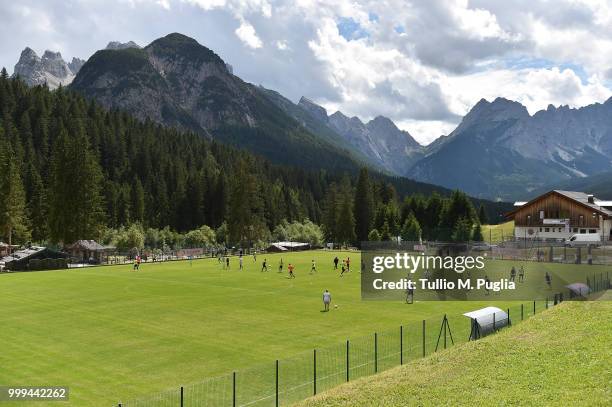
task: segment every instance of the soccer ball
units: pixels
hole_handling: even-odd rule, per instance
[[[335,307],[333,308],[336,308],[337,310],[338,306],[337,304],[333,306]]]

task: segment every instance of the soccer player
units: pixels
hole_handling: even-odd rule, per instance
[[[226,258],[226,265],[228,271],[230,268],[230,259],[228,255]]]
[[[314,259],[313,259],[311,264],[311,268],[310,273],[311,275],[313,272],[317,272],[316,268],[316,264]]]
[[[338,268],[339,258],[336,256],[333,261],[334,263],[334,270],[337,270]]]
[[[264,260],[262,264],[262,267],[261,272],[268,271],[267,264],[267,260],[265,257]]]
[[[341,267],[341,272],[340,277],[343,277],[343,275],[346,271],[346,268],[344,260]]]
[[[485,275],[485,285],[486,295],[489,295],[490,291],[488,287],[489,287],[490,281],[489,277]]]
[[[284,264],[283,265],[283,260],[281,257],[279,265],[278,272],[281,273],[283,272],[283,268]]]
[[[290,262],[288,265],[289,276],[287,277],[291,278],[295,278],[295,276],[293,272],[294,271],[294,267]]]
[[[409,304],[413,304],[414,298],[414,290],[411,285],[406,291],[406,303]],[[408,281],[411,282],[410,278]]]
[[[519,282],[524,282],[524,278],[525,274],[524,266],[522,265],[521,264],[519,271]]]
[[[136,258],[134,260],[133,269],[134,271],[138,270],[138,262]]]
[[[350,272],[350,259],[351,258],[347,257],[346,262],[347,272]]]
[[[243,269],[243,259],[242,255],[240,255],[239,260],[239,270],[242,271]]]
[[[510,274],[510,281],[515,281],[516,273],[516,268],[513,266],[512,266]]]
[[[323,294],[324,311],[327,312],[329,311],[329,307],[331,302],[331,293],[326,289]]]
[[[547,271],[545,275],[545,279],[546,283],[550,289],[551,287],[552,279],[551,275]]]

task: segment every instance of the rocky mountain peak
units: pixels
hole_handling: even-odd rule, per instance
[[[133,41],[129,41],[125,43],[122,43],[118,41],[112,41],[110,42],[109,42],[105,49],[112,50],[118,50],[122,49],[135,48],[139,49],[141,48],[138,44]]]
[[[14,76],[18,76],[30,86],[46,84],[52,89],[62,85],[66,85],[70,83],[84,62],[78,58],[74,58],[70,64],[66,63],[63,59],[60,52],[46,50],[41,59],[32,48],[26,47],[21,53],[20,58],[15,67],[14,72]]]
[[[328,115],[326,109],[307,98],[302,96],[298,102],[298,106],[305,110],[309,113],[316,119],[324,123],[328,123]]]

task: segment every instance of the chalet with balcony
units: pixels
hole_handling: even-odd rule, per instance
[[[576,233],[595,233],[600,235],[602,241],[612,240],[612,201],[599,200],[592,195],[581,192],[554,190],[526,202],[515,202],[515,208],[506,214],[506,218],[514,220],[515,224],[514,236],[519,239],[566,239]]]

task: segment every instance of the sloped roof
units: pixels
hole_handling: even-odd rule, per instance
[[[110,249],[113,247],[100,245],[100,244],[93,240],[79,240],[70,245],[66,246],[66,249],[82,249],[92,251],[102,251]]]
[[[582,192],[574,191],[552,190],[529,201],[505,214],[506,217],[510,217],[520,209],[533,203],[551,194],[556,194],[560,195],[592,210],[600,214],[608,217],[612,217],[612,210],[610,210],[605,207],[598,205],[597,199],[593,197],[594,203],[590,203],[588,200],[590,194]]]
[[[42,251],[46,250],[46,247],[33,246],[28,248],[16,251],[11,254],[11,255],[3,257],[0,262],[7,263],[11,262],[11,261],[27,259],[29,257]]]

